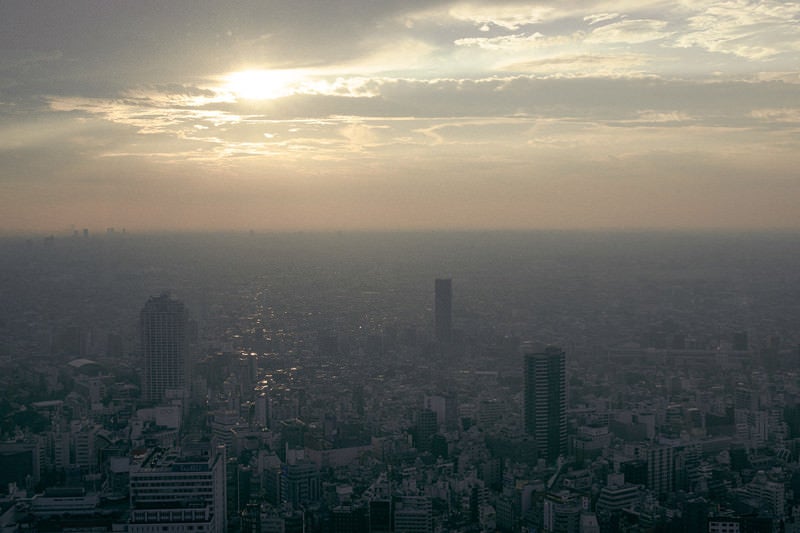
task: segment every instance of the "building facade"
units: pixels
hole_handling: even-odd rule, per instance
[[[156,531],[190,531],[204,533],[221,533],[227,531],[226,502],[226,455],[224,447],[219,447],[208,457],[183,457],[178,449],[153,450],[130,468],[130,522],[128,526],[128,533],[142,533]]]
[[[526,354],[524,360],[524,413],[525,431],[535,439],[538,456],[552,462],[561,455],[565,455],[567,450],[565,354],[560,348],[549,346],[543,352]]]
[[[146,401],[160,403],[170,395],[184,391],[187,384],[188,353],[188,340],[187,333],[188,315],[183,303],[164,293],[157,297],[150,298],[141,311],[140,322],[141,346],[144,358],[143,396]]]

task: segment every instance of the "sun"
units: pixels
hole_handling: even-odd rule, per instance
[[[304,72],[297,70],[244,70],[228,74],[224,79],[223,89],[233,95],[237,100],[244,99],[255,100],[276,99],[292,95],[300,92],[302,82],[305,77]]]

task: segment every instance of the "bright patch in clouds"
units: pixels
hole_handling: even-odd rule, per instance
[[[265,100],[281,98],[297,93],[301,87],[306,75],[305,71],[287,70],[243,70],[245,71],[234,72],[226,76],[224,84],[220,89],[224,92],[229,92],[238,100],[242,99],[249,100]]]
[[[307,70],[245,70],[231,73],[223,77],[221,85],[209,89],[216,97],[217,101],[234,102],[253,100],[275,100],[297,95],[340,96],[338,97],[377,97],[380,79],[357,76],[332,75],[321,70],[314,72]]]

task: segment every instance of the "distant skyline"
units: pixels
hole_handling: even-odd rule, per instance
[[[83,1],[48,3],[11,0],[0,3],[0,232],[64,232],[89,228],[92,233],[113,227],[131,232],[205,230],[626,229],[800,229],[800,3],[773,0],[464,2],[407,0],[224,2]]]

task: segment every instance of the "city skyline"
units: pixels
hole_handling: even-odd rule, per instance
[[[800,530],[796,509],[800,504],[800,428],[798,235],[499,233],[455,234],[142,235],[0,240],[3,304],[0,308],[0,501],[6,530],[64,530],[321,531],[351,533],[394,530],[472,532],[667,530],[671,531]],[[436,280],[457,280],[450,343],[436,342]],[[188,379],[180,380],[181,330],[189,336]],[[162,379],[163,392],[151,393],[152,375]]]
[[[87,1],[45,5],[14,0],[0,5],[0,232],[56,233],[74,228],[126,228],[131,231],[530,229],[797,229],[800,98],[800,5],[775,0],[722,2],[503,2],[488,4],[461,1],[319,2],[132,3]]]

